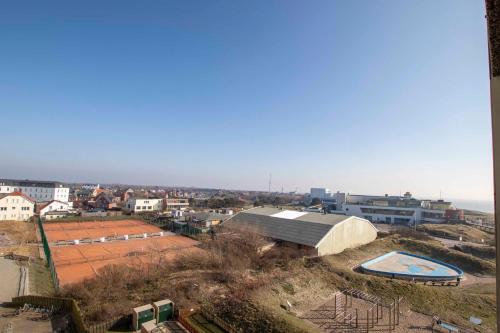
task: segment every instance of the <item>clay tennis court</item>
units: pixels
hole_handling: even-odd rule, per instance
[[[114,221],[98,221],[76,222],[46,223],[44,225],[44,230],[48,241],[50,242],[89,239],[96,239],[102,237],[116,237],[126,235],[131,235],[147,233],[157,233],[163,231],[159,228],[139,220],[116,220]]]
[[[91,278],[97,275],[99,269],[107,265],[114,264],[121,264],[132,265],[136,267],[160,259],[171,259],[180,254],[190,253],[201,250],[196,246],[198,242],[186,237],[176,235],[142,239],[124,240],[106,243],[98,243],[78,245],[58,246],[51,246],[50,248],[60,286],[81,281],[86,278]]]

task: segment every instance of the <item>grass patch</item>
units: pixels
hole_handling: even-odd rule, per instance
[[[55,291],[51,275],[49,269],[45,264],[43,260],[40,259],[31,261],[29,267],[29,284],[30,294],[46,296],[53,296],[55,293]]]
[[[283,282],[281,285],[282,289],[288,294],[293,295],[295,294],[294,285],[288,282]]]
[[[491,260],[496,258],[496,248],[492,246],[477,246],[465,244],[454,245],[453,249],[465,253],[470,254],[483,259],[487,259]]]
[[[200,333],[225,333],[225,331],[215,324],[207,320],[204,316],[199,313],[196,313],[186,318],[186,321],[194,328]]]
[[[494,235],[470,226],[459,224],[454,225],[448,224],[423,224],[418,226],[418,229],[436,237],[441,237],[453,239],[458,240],[461,236],[463,241],[482,243],[482,239],[486,243],[494,242]]]
[[[492,275],[496,275],[496,267],[493,262],[477,258],[469,254],[439,246],[426,242],[405,238],[401,239],[401,243],[405,248],[431,257],[457,266],[467,272],[475,274]]]
[[[17,244],[23,244],[37,241],[36,237],[35,224],[31,222],[19,221],[3,221],[0,224],[0,233],[4,233],[13,241]]]

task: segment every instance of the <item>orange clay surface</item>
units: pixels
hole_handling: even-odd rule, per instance
[[[117,220],[115,221],[100,221],[78,222],[44,223],[44,228],[47,239],[49,242],[88,239],[94,239],[102,237],[108,237],[139,234],[146,233],[156,233],[162,231],[160,228],[138,220]]]
[[[160,260],[171,259],[180,254],[187,254],[202,250],[194,246],[199,242],[186,237],[176,235],[142,239],[123,240],[104,243],[100,243],[60,246],[51,246],[50,248],[60,286],[81,281],[86,278],[91,278],[97,275],[99,269],[107,265],[114,264],[122,264],[138,266]]]

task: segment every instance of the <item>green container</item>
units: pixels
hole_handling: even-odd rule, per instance
[[[134,325],[133,325],[135,330],[139,330],[141,327],[142,323],[150,321],[155,319],[155,312],[154,308],[150,305],[146,305],[134,309],[133,312]]]
[[[167,321],[172,320],[174,316],[174,306],[173,302],[167,299],[167,300],[158,301],[153,303],[153,307],[155,308],[156,314],[157,323],[159,323]]]

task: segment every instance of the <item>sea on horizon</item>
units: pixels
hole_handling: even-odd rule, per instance
[[[453,199],[455,200],[450,200],[456,208],[471,210],[483,212],[488,213],[494,213],[494,202],[492,199],[491,201],[485,200],[469,200]]]

